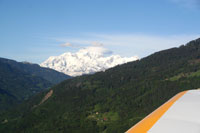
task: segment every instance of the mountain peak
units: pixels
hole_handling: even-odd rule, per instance
[[[115,55],[105,56],[111,53],[111,51],[99,46],[91,46],[79,50],[78,52],[74,53],[67,52],[59,56],[52,56],[47,59],[47,60],[40,64],[41,66],[51,68],[64,73],[71,76],[78,76],[80,75],[94,73],[99,71],[103,71],[114,66],[132,61],[138,60],[138,58],[137,56],[129,57],[122,57],[119,55]]]

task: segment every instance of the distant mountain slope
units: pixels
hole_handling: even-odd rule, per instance
[[[57,72],[54,70],[49,69],[45,68],[41,68],[39,65],[33,64],[28,64],[22,63],[7,59],[1,58],[0,59],[0,111],[5,110],[10,107],[16,104],[17,103],[21,102],[26,99],[27,99],[34,94],[39,92],[45,89],[68,78],[70,77],[62,73]]]
[[[200,87],[200,39],[198,39],[188,43],[187,45],[158,52],[140,60],[115,67],[104,72],[99,72],[93,75],[82,76],[67,80],[53,87],[51,91],[47,91],[39,94],[18,108],[18,113],[16,111],[1,115],[0,132],[10,132],[14,131],[19,132],[57,132],[61,133],[70,132],[83,132],[92,133],[96,132],[115,133],[125,132],[136,123],[163,103],[176,94],[181,91]]]
[[[38,64],[34,64],[27,62],[15,62],[17,61],[1,58],[0,57],[0,62],[3,62],[8,64],[12,66],[17,69],[26,73],[28,73],[34,76],[38,76],[43,78],[48,81],[49,81],[54,84],[56,84],[66,79],[70,78],[71,77],[67,75],[54,70],[49,68],[40,67]]]

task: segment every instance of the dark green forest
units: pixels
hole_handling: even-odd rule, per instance
[[[12,133],[13,131],[17,133],[85,133],[93,133],[97,132],[108,133],[121,133],[126,131],[135,124],[179,92],[186,90],[195,89],[200,87],[200,39],[197,39],[179,47],[161,51],[153,54],[140,60],[128,63],[114,67],[103,72],[99,72],[92,75],[86,75],[66,80],[57,85],[52,88],[53,92],[51,96],[45,101],[41,103],[42,100],[49,91],[49,90],[46,91],[34,96],[18,107],[16,109],[0,115],[0,132]]]
[[[2,58],[0,58],[0,112],[2,112],[6,110],[11,108],[17,104],[42,91],[66,79],[70,78],[70,77],[62,73],[60,73],[54,70],[46,68],[43,68],[36,64],[25,63],[21,62],[17,62],[13,60]]]

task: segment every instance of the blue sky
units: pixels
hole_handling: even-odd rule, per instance
[[[50,56],[59,55],[65,52],[75,52],[80,48],[88,46],[95,42],[102,43],[104,47],[112,51],[123,56],[132,56],[137,55],[141,58],[159,50],[177,46],[185,43],[190,40],[200,37],[200,2],[197,0],[141,0],[137,1],[133,0],[0,0],[0,57],[14,59],[20,61],[28,61],[36,63],[40,63]],[[62,47],[60,46],[65,43],[70,43],[78,47]]]

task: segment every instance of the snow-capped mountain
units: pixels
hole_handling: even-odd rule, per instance
[[[139,58],[137,56],[129,57],[122,57],[119,55],[114,55],[106,56],[104,55],[109,53],[111,52],[101,46],[91,46],[86,48],[81,49],[77,52],[76,53],[72,53],[68,52],[63,54],[59,56],[52,56],[47,59],[47,60],[40,64],[42,67],[46,67],[51,68],[64,73],[71,76],[78,76],[80,75],[94,73],[99,71],[103,71],[114,66],[132,61],[136,60]]]

